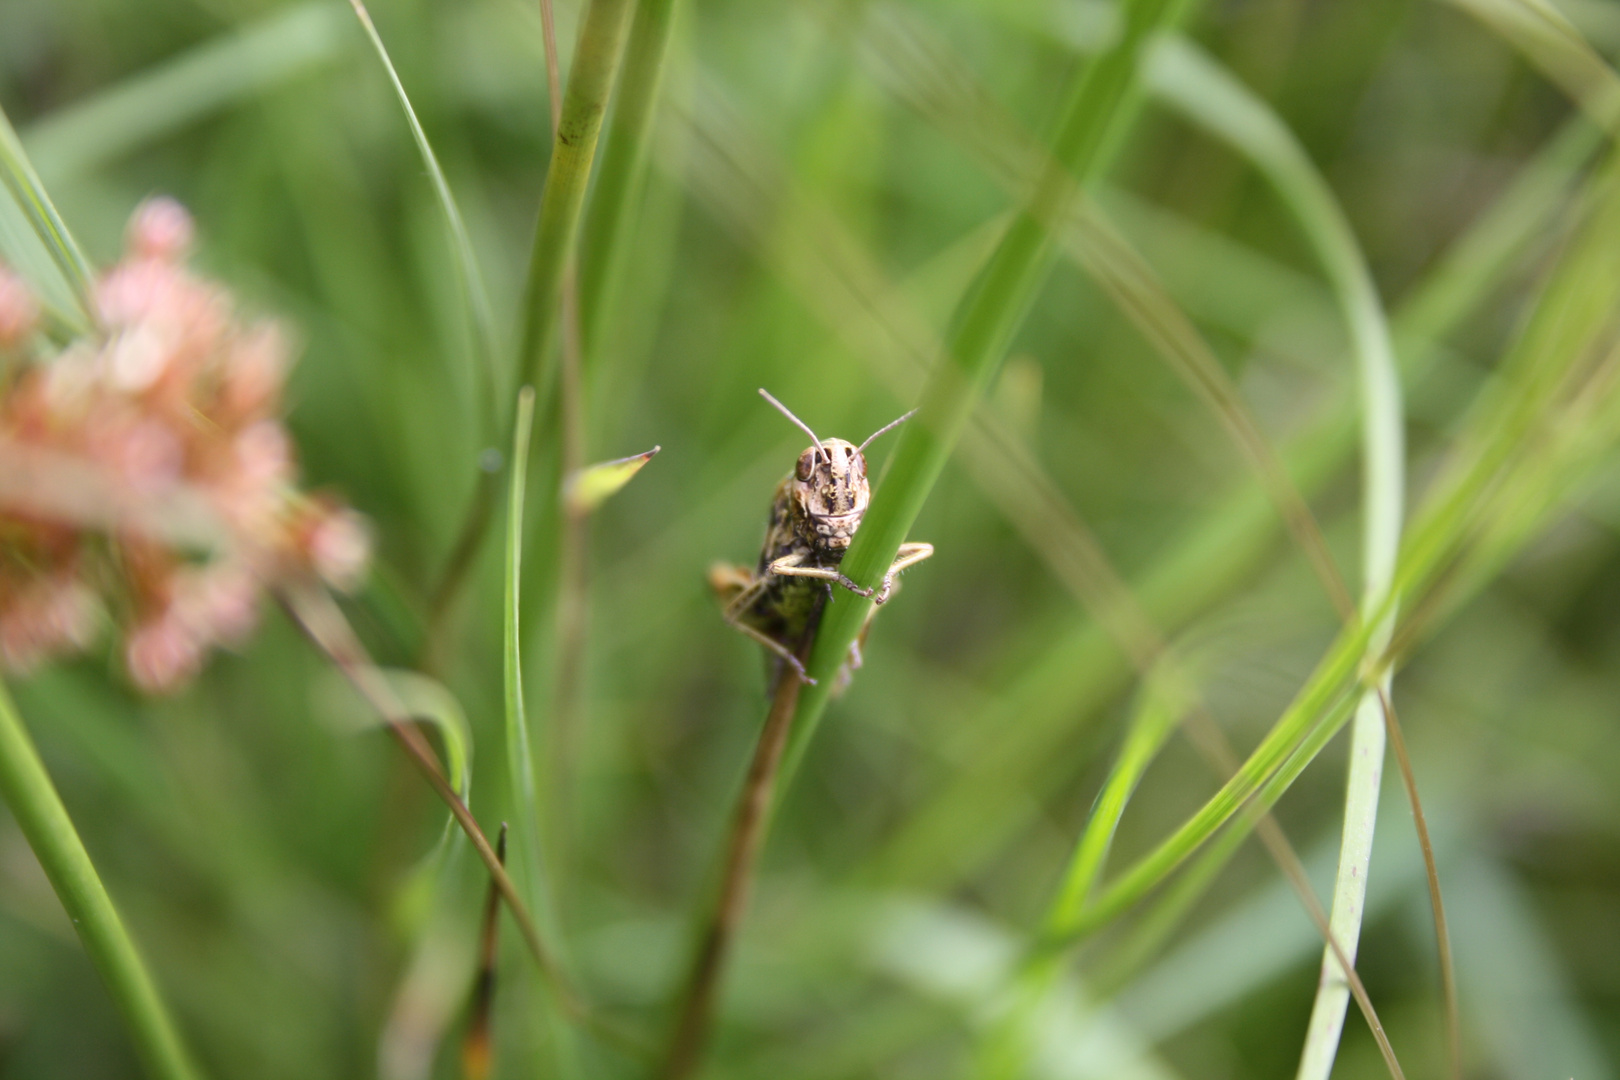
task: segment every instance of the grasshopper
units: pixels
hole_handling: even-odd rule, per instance
[[[794,471],[777,487],[762,551],[756,569],[721,563],[711,567],[708,581],[723,605],[726,621],[768,650],[773,688],[789,667],[804,681],[812,683],[802,661],[835,584],[883,605],[894,591],[896,574],[934,554],[931,543],[905,542],[877,589],[862,587],[838,569],[869,504],[870,492],[864,450],[875,439],[912,417],[915,409],[876,431],[858,446],[841,439],[820,440],[808,426],[762,388],[760,394],[810,437],[813,443],[799,457]],[[840,687],[861,663],[861,649],[875,606],[839,675]]]

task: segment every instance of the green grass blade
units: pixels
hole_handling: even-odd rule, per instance
[[[1252,797],[1275,782],[1291,762],[1299,761],[1305,747],[1319,747],[1336,731],[1344,716],[1335,707],[1353,682],[1371,634],[1364,626],[1345,630],[1275,726],[1232,778],[1179,828],[1100,893],[1097,900],[1052,943],[1079,941],[1124,912],[1159,884],[1243,809]]]
[[[71,920],[75,930],[122,1014],[138,1053],[149,1075],[160,1080],[192,1080],[199,1076],[153,980],[121,920],[78,835],[5,687],[0,683],[0,791]]]
[[[1178,830],[1107,888],[1072,936],[1081,937],[1109,921],[1149,891],[1234,814],[1240,805],[1263,787],[1279,792],[1305,765],[1304,747],[1319,745],[1338,723],[1321,720],[1357,681],[1371,639],[1398,597],[1415,610],[1475,543],[1481,526],[1490,522],[1493,492],[1502,488],[1505,469],[1525,467],[1525,446],[1545,452],[1538,428],[1558,429],[1562,418],[1555,397],[1575,364],[1616,331],[1612,314],[1620,288],[1620,264],[1615,257],[1614,237],[1620,232],[1620,176],[1613,161],[1592,181],[1593,211],[1583,226],[1580,243],[1563,259],[1504,366],[1504,376],[1475,409],[1449,474],[1440,481],[1410,530],[1389,593],[1359,626],[1346,630],[1318,666],[1308,683],[1236,777]],[[1511,538],[1521,543],[1532,534],[1528,523],[1510,506]],[[1498,564],[1506,555],[1499,544],[1492,557]]]
[[[1049,266],[1054,242],[1046,224],[1069,203],[1076,184],[1083,188],[1103,174],[1138,106],[1137,61],[1143,44],[1151,34],[1174,25],[1191,5],[1190,0],[1143,0],[1127,8],[1122,36],[1110,49],[1086,64],[1072,91],[1052,151],[1052,164],[1040,181],[1030,205],[1014,220],[982,273],[962,301],[934,375],[925,390],[917,418],[905,428],[888,473],[881,482],[843,565],[845,574],[868,587],[880,582],[928,495],[984,387],[988,385]],[[872,602],[846,594],[831,602],[819,631],[807,670],[818,682],[803,692],[785,765],[784,790],[825,709],[834,675],[865,620]]]
[[[1047,933],[1059,936],[1074,924],[1087,904],[1100,877],[1115,832],[1129,800],[1141,778],[1194,699],[1194,693],[1184,683],[1185,674],[1168,658],[1154,673],[1143,690],[1141,702],[1127,730],[1124,744],[1104,784],[1080,840],[1048,920]]]
[[[502,614],[502,660],[505,739],[511,804],[515,815],[518,844],[528,871],[519,876],[519,883],[529,885],[528,902],[533,910],[535,898],[533,885],[538,868],[538,834],[540,819],[530,734],[524,700],[520,635],[521,619],[521,598],[522,538],[528,461],[535,397],[532,387],[524,387],[519,394],[509,484]]]
[[[1332,285],[1349,330],[1361,387],[1363,474],[1363,614],[1388,589],[1398,555],[1404,492],[1404,439],[1401,391],[1389,326],[1364,256],[1334,195],[1296,139],[1267,104],[1187,40],[1166,38],[1156,44],[1145,65],[1145,79],[1158,98],[1253,162],[1270,181],[1305,232]],[[1386,738],[1378,688],[1364,692],[1353,722],[1342,844],[1329,923],[1335,940],[1353,963],[1358,944],[1372,852]],[[1328,947],[1298,1072],[1299,1080],[1326,1080],[1335,1057],[1351,992],[1337,958]],[[1386,623],[1368,644],[1374,654],[1386,645],[1392,623]]]
[[[96,321],[93,292],[94,272],[88,260],[57,211],[4,111],[0,109],[0,180],[25,215],[59,271],[70,286],[85,323],[92,324]]]
[[[1124,742],[1099,793],[1073,855],[1056,899],[1047,912],[1043,936],[1048,940],[1062,937],[1077,923],[1101,875],[1114,836],[1128,802],[1147,769],[1196,698],[1175,658],[1167,657],[1145,683],[1127,729]],[[1038,1013],[1048,1001],[1063,972],[1062,953],[1050,953],[1017,973],[1016,1002],[985,1042],[978,1074],[984,1077],[1014,1080],[1025,1071],[1033,1046],[1032,1035]]]
[[[1620,77],[1583,37],[1578,29],[1550,4],[1528,0],[1446,0],[1452,6],[1470,14],[1517,49],[1549,79],[1560,87],[1592,120],[1614,136],[1620,136]]]
[[[351,0],[351,5],[386,72],[429,176],[449,233],[457,274],[468,307],[478,359],[485,420],[491,433],[497,429],[495,415],[498,378],[494,316],[482,273],[464,221],[451,189],[401,80],[362,0]]]

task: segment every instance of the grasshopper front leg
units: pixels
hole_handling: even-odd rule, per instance
[[[880,605],[886,602],[892,591],[895,583],[894,579],[900,572],[932,556],[935,549],[931,543],[921,542],[907,542],[900,546],[896,559],[885,574],[880,587],[876,592],[874,603]],[[864,595],[871,595],[870,589]]]
[[[782,557],[767,565],[767,574],[774,574],[782,576],[811,578],[836,583],[864,598],[871,598],[876,590],[863,587],[839,571],[833,568],[802,566],[805,553],[797,552]]]

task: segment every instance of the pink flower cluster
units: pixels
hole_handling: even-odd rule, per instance
[[[41,305],[20,279],[0,265],[0,665],[15,672],[90,646],[105,623],[120,627],[123,658],[136,685],[153,692],[174,689],[196,674],[212,647],[238,643],[253,629],[264,589],[312,574],[343,590],[356,585],[369,558],[369,534],[357,514],[331,499],[298,492],[293,446],[278,416],[290,351],[275,324],[241,322],[225,289],[190,274],[184,262],[194,232],[189,214],[172,199],[152,199],[138,208],[129,225],[125,255],[95,285],[96,331],[56,349],[41,331]]]

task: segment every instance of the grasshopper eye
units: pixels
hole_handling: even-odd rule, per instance
[[[796,477],[801,481],[809,480],[814,470],[814,450],[807,450],[799,458],[796,469]]]

